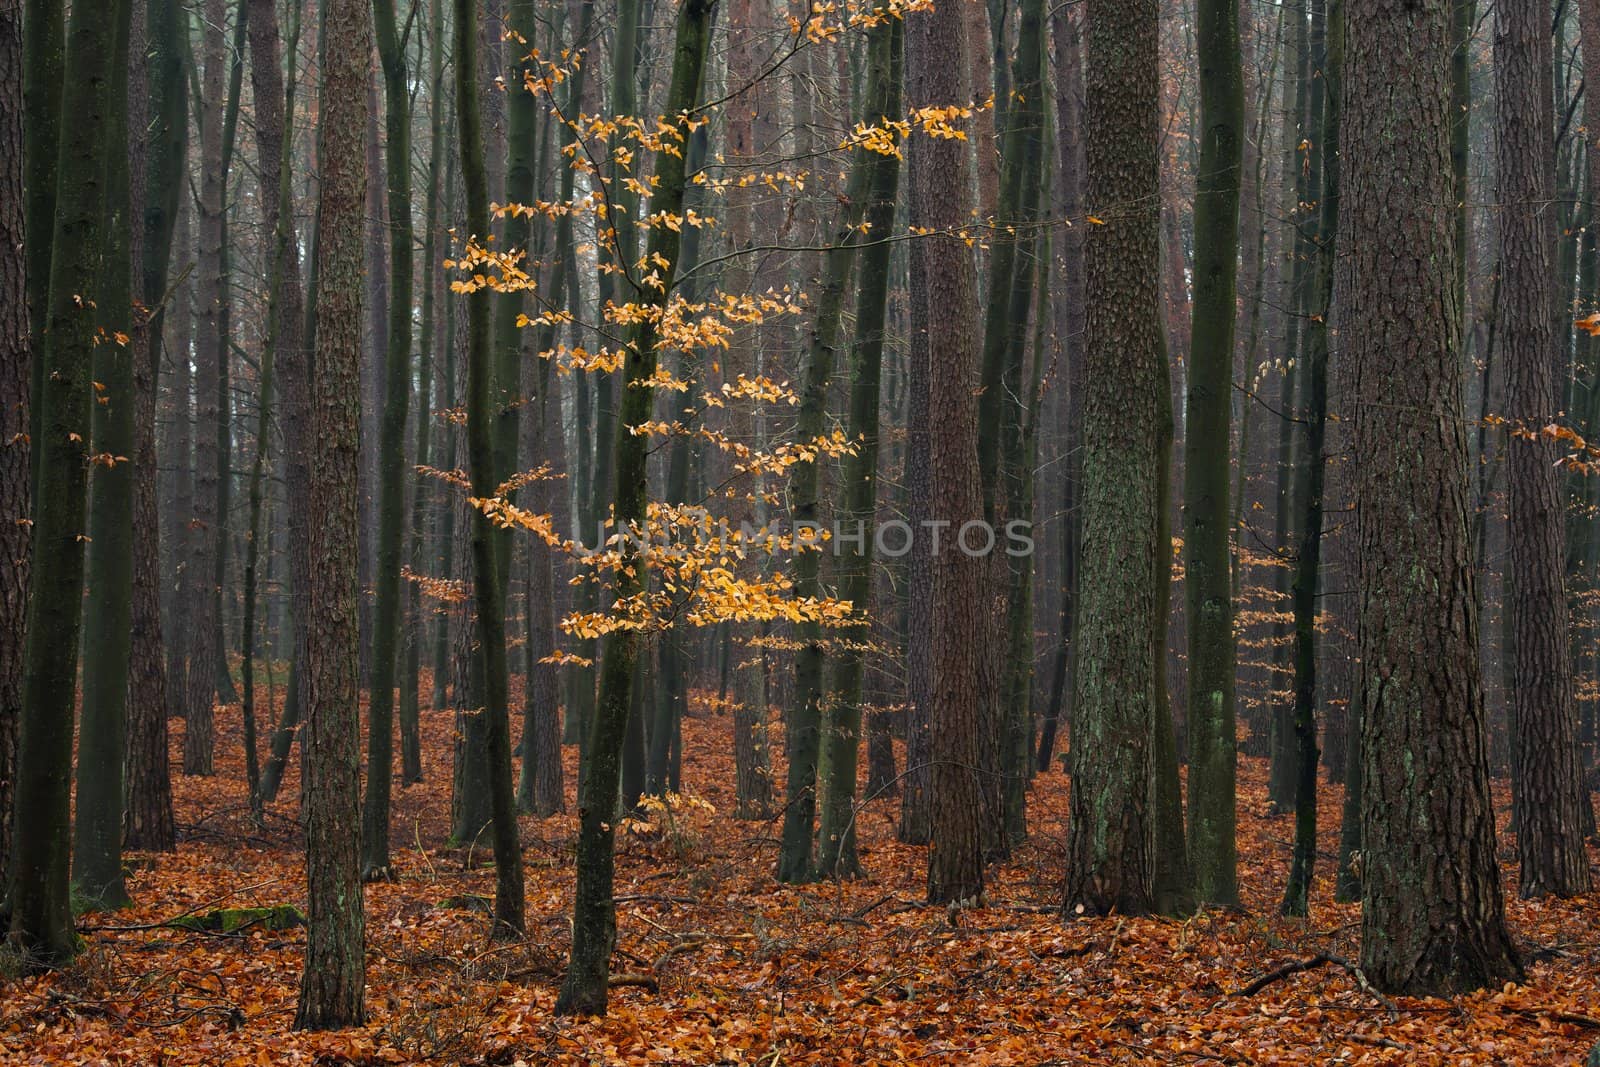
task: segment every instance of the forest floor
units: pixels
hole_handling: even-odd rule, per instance
[[[305,931],[200,933],[162,924],[213,908],[304,903],[293,771],[260,828],[248,819],[238,705],[219,713],[216,777],[174,779],[181,846],[175,855],[131,856],[133,909],[80,917],[87,948],[77,965],[51,976],[0,982],[0,1062],[7,1064],[375,1064],[712,1063],[1189,1064],[1577,1064],[1600,1033],[1600,921],[1593,898],[1539,904],[1515,899],[1515,869],[1501,840],[1510,917],[1521,943],[1534,954],[1525,983],[1449,1001],[1399,998],[1393,1012],[1336,965],[1292,975],[1248,997],[1236,992],[1281,965],[1323,953],[1358,958],[1357,908],[1331,902],[1341,790],[1323,785],[1324,832],[1310,920],[1277,916],[1293,835],[1292,817],[1269,817],[1263,763],[1247,759],[1240,770],[1241,913],[1206,912],[1188,920],[1116,918],[1062,921],[1058,914],[1068,783],[1059,772],[1041,776],[1029,797],[1030,840],[993,873],[986,907],[955,913],[923,906],[925,851],[893,840],[898,799],[868,804],[858,824],[865,878],[790,888],[772,880],[778,823],[733,820],[730,721],[698,716],[685,723],[685,787],[711,806],[681,805],[669,830],[621,834],[616,878],[620,934],[614,968],[639,983],[614,989],[608,1018],[580,1022],[551,1015],[569,938],[576,817],[523,818],[530,940],[514,946],[490,945],[481,904],[494,893],[486,847],[447,849],[451,715],[424,713],[425,784],[395,791],[394,858],[397,881],[367,887],[367,1026],[323,1035],[292,1032]],[[173,720],[172,751],[178,768],[183,724]],[[567,750],[569,810],[576,767]]]

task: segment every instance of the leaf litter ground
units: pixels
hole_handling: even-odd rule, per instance
[[[1341,789],[1323,783],[1321,852],[1310,920],[1277,917],[1293,832],[1292,817],[1270,815],[1261,761],[1243,760],[1240,777],[1241,913],[1209,911],[1187,920],[1114,917],[1063,922],[1057,913],[1068,783],[1058,771],[1039,778],[1029,796],[1029,841],[994,871],[984,907],[956,912],[922,906],[926,851],[894,841],[897,797],[871,802],[858,816],[864,878],[790,888],[774,882],[777,822],[734,820],[729,719],[697,714],[685,722],[685,787],[701,800],[619,835],[617,984],[606,1019],[575,1021],[551,1015],[568,943],[576,820],[571,814],[522,819],[531,936],[521,945],[490,945],[484,909],[494,890],[487,842],[448,848],[451,714],[423,713],[425,784],[394,791],[394,881],[366,888],[369,1023],[359,1030],[309,1035],[292,1031],[305,931],[252,923],[228,934],[170,921],[219,909],[305,904],[297,814],[298,780],[293,769],[260,827],[248,820],[237,706],[219,710],[217,776],[173,779],[181,843],[177,854],[130,856],[132,909],[79,918],[87,949],[76,966],[50,976],[6,981],[0,1008],[0,1062],[7,1064],[500,1064],[588,1063],[735,1064],[1577,1064],[1600,1034],[1600,959],[1594,901],[1520,902],[1502,828],[1510,920],[1530,959],[1526,983],[1453,1000],[1398,998],[1396,1015],[1335,966],[1293,974],[1248,997],[1235,992],[1277,967],[1323,953],[1359,957],[1358,909],[1331,901]],[[182,721],[173,720],[174,767],[181,766]],[[574,751],[567,749],[568,810],[573,807]]]

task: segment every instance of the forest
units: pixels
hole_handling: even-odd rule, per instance
[[[1586,1064],[1600,1063],[1600,462],[1600,90],[1600,0],[0,0],[0,1062],[20,1064]]]

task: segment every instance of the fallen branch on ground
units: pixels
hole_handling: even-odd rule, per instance
[[[1360,968],[1342,957],[1331,953],[1323,952],[1303,960],[1291,961],[1263,975],[1245,987],[1227,995],[1231,997],[1245,997],[1254,995],[1270,985],[1293,975],[1331,964],[1340,968],[1352,977],[1358,988],[1384,1006],[1392,1019],[1398,1017],[1399,1009],[1394,1002],[1375,989]]]

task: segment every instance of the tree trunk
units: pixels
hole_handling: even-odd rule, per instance
[[[1323,76],[1314,94],[1320,127],[1312,169],[1321,186],[1316,192],[1319,215],[1313,240],[1316,252],[1312,313],[1304,328],[1306,453],[1299,472],[1299,541],[1291,590],[1295,640],[1294,732],[1297,754],[1295,781],[1295,848],[1282,906],[1283,914],[1303,917],[1309,913],[1309,898],[1317,850],[1317,768],[1319,755],[1315,714],[1319,697],[1318,658],[1320,641],[1317,626],[1327,457],[1325,447],[1328,406],[1329,318],[1331,307],[1338,197],[1338,91],[1342,53],[1342,30],[1339,0],[1312,0],[1312,54]]]
[[[389,879],[389,811],[393,772],[393,719],[396,661],[401,612],[400,565],[404,536],[405,470],[405,430],[411,391],[412,303],[411,104],[406,56],[392,0],[380,0],[374,5],[375,25],[385,84],[386,156],[390,281],[385,369],[386,389],[379,439],[379,505],[376,562],[376,597],[373,620],[366,791],[362,827],[362,874],[364,881]]]
[[[610,957],[615,940],[616,916],[613,898],[615,810],[621,758],[640,638],[636,631],[624,630],[612,634],[605,643],[599,694],[586,755],[589,765],[580,787],[577,878],[571,955],[555,1012],[566,1015],[604,1014],[607,1005]],[[651,417],[652,391],[632,385],[654,376],[657,355],[654,332],[647,319],[637,329],[625,355],[623,401],[616,429],[614,515],[620,530],[640,525],[645,520],[647,439],[631,430]],[[688,112],[698,100],[715,17],[715,0],[686,0],[679,9],[670,86],[663,114],[674,117]],[[683,154],[659,153],[649,209],[653,212],[681,213],[685,186],[685,162]],[[639,294],[659,309],[672,288],[680,250],[679,231],[662,226],[651,228],[646,259],[653,264],[663,262],[661,289]],[[642,589],[642,575],[633,567],[616,575],[618,597],[633,595]]]
[[[1159,543],[1162,463],[1156,431],[1166,385],[1159,301],[1159,168],[1157,155],[1158,83],[1157,13],[1155,4],[1089,0],[1085,116],[1088,210],[1102,221],[1086,235],[1087,318],[1082,473],[1081,599],[1071,765],[1073,780],[1064,907],[1067,914],[1143,914],[1153,907],[1152,749],[1158,664],[1152,640],[1156,614],[1165,612],[1157,569],[1170,566],[1168,546]]]
[[[42,367],[43,389],[34,395],[39,408],[38,486],[33,509],[31,587],[10,873],[10,940],[30,967],[51,967],[68,961],[78,950],[69,898],[69,818],[75,695],[81,628],[93,355],[98,323],[83,293],[97,293],[105,225],[103,179],[108,152],[126,150],[111,139],[125,119],[117,112],[126,102],[126,66],[115,57],[126,49],[131,3],[117,0],[105,6],[74,5],[67,33],[66,79],[60,113],[73,116],[61,129],[45,325],[35,357]]]
[[[916,544],[914,552],[929,554],[932,573],[930,611],[912,619],[930,655],[933,675],[926,720],[930,739],[928,900],[937,903],[974,900],[983,892],[985,825],[1001,819],[1001,811],[986,810],[983,747],[993,703],[980,689],[980,656],[988,643],[983,632],[991,623],[984,580],[993,559],[970,553],[960,541],[969,523],[984,524],[978,459],[977,354],[982,349],[976,271],[971,251],[956,232],[969,223],[975,203],[965,140],[931,138],[918,143],[909,165],[910,191],[919,224],[941,233],[919,240],[911,253],[922,260],[922,284],[910,297],[924,302],[927,328],[929,434],[924,441],[932,474],[932,518],[948,525],[941,543]],[[906,95],[912,108],[970,99],[967,27],[958,6],[945,4],[909,16],[906,31]]]
[[[872,595],[880,409],[880,384],[892,245],[881,239],[861,251],[855,330],[851,346],[849,438],[857,443],[857,452],[846,461],[838,515],[856,545],[838,563],[838,597],[849,602],[868,628],[873,623]],[[854,641],[845,641],[834,659],[818,776],[822,793],[816,872],[823,877],[853,877],[861,872],[855,844],[856,789],[862,698],[863,652]],[[901,113],[904,42],[903,25],[896,19],[872,30],[863,122]],[[893,228],[900,168],[898,156],[871,153],[856,164],[869,170],[866,211],[867,234],[888,235]],[[867,799],[871,800],[884,783],[872,783]]]
[[[504,594],[498,559],[501,539],[486,512],[474,506],[471,518],[472,581],[482,679],[482,710],[478,713],[485,735],[493,845],[496,864],[496,894],[493,937],[520,937],[524,928],[524,886],[510,763]],[[471,0],[456,0],[457,100],[461,165],[466,195],[468,236],[487,241],[489,234],[488,189],[479,98],[476,87],[478,32],[477,10]],[[467,422],[468,462],[473,496],[486,500],[495,496],[500,481],[494,446],[494,413],[491,408],[490,291],[481,287],[467,295]]]
[[[95,603],[83,622],[86,653],[78,753],[73,852],[73,881],[88,906],[112,911],[131,903],[123,882],[122,861],[124,782],[132,605],[134,437],[134,261],[142,247],[134,248],[133,212],[143,206],[130,201],[128,97],[132,0],[129,15],[116,31],[103,164],[103,255],[95,299],[103,339],[93,351],[95,402],[91,408],[91,478],[89,490],[87,587]]]
[[[1231,450],[1240,194],[1244,115],[1237,0],[1202,0],[1197,9],[1196,45],[1200,56],[1200,151],[1195,194],[1195,261],[1191,337],[1193,363],[1188,378],[1184,451],[1184,588],[1188,634],[1187,724],[1189,747],[1188,845],[1198,901],[1226,906],[1237,906],[1235,660],[1231,571]]]
[[[25,167],[24,32],[21,0],[0,1],[0,880],[8,875],[18,736],[21,719],[30,550],[28,522],[31,516],[29,427],[31,344],[28,316],[28,263],[33,244],[25,240],[24,179]]]
[[[1460,308],[1455,285],[1455,246],[1450,164],[1450,10],[1448,0],[1352,0],[1347,9],[1339,230],[1344,242],[1336,285],[1342,350],[1350,365],[1361,613],[1359,651],[1363,714],[1363,969],[1379,989],[1438,994],[1496,985],[1521,975],[1506,925],[1496,863],[1477,639],[1477,613],[1468,529],[1467,447],[1461,418]]]
[[[1578,757],[1567,596],[1563,582],[1566,557],[1566,521],[1557,442],[1537,435],[1560,414],[1561,399],[1553,379],[1556,348],[1552,321],[1555,275],[1551,267],[1554,144],[1548,4],[1496,5],[1495,55],[1500,256],[1499,320],[1505,357],[1506,415],[1537,436],[1508,441],[1507,466],[1511,584],[1509,594],[1514,635],[1511,718],[1515,737],[1516,825],[1523,897],[1572,896],[1588,888],[1588,871],[1581,812],[1584,800]]]
[[[316,373],[312,381],[309,511],[317,518],[310,531],[306,728],[302,795],[305,814],[308,917],[307,947],[294,1028],[317,1030],[361,1025],[364,1018],[364,915],[358,851],[359,799],[358,467],[360,460],[360,379],[363,263],[362,226],[366,196],[365,141],[367,110],[366,83],[371,47],[370,9],[364,0],[326,0],[323,34],[339,46],[326,49],[319,113],[318,154],[320,174],[316,255]]]
[[[195,355],[195,421],[193,531],[188,561],[190,598],[186,614],[188,657],[185,698],[184,774],[207,776],[212,774],[218,645],[215,638],[221,594],[216,579],[217,554],[222,546],[218,531],[223,521],[218,509],[221,484],[218,465],[226,462],[219,449],[215,428],[224,416],[220,403],[222,364],[224,360],[223,306],[227,298],[223,259],[225,196],[224,150],[225,70],[229,64],[225,38],[226,6],[223,0],[205,0],[203,27],[204,67],[200,101],[201,177],[199,204],[198,326]]]

